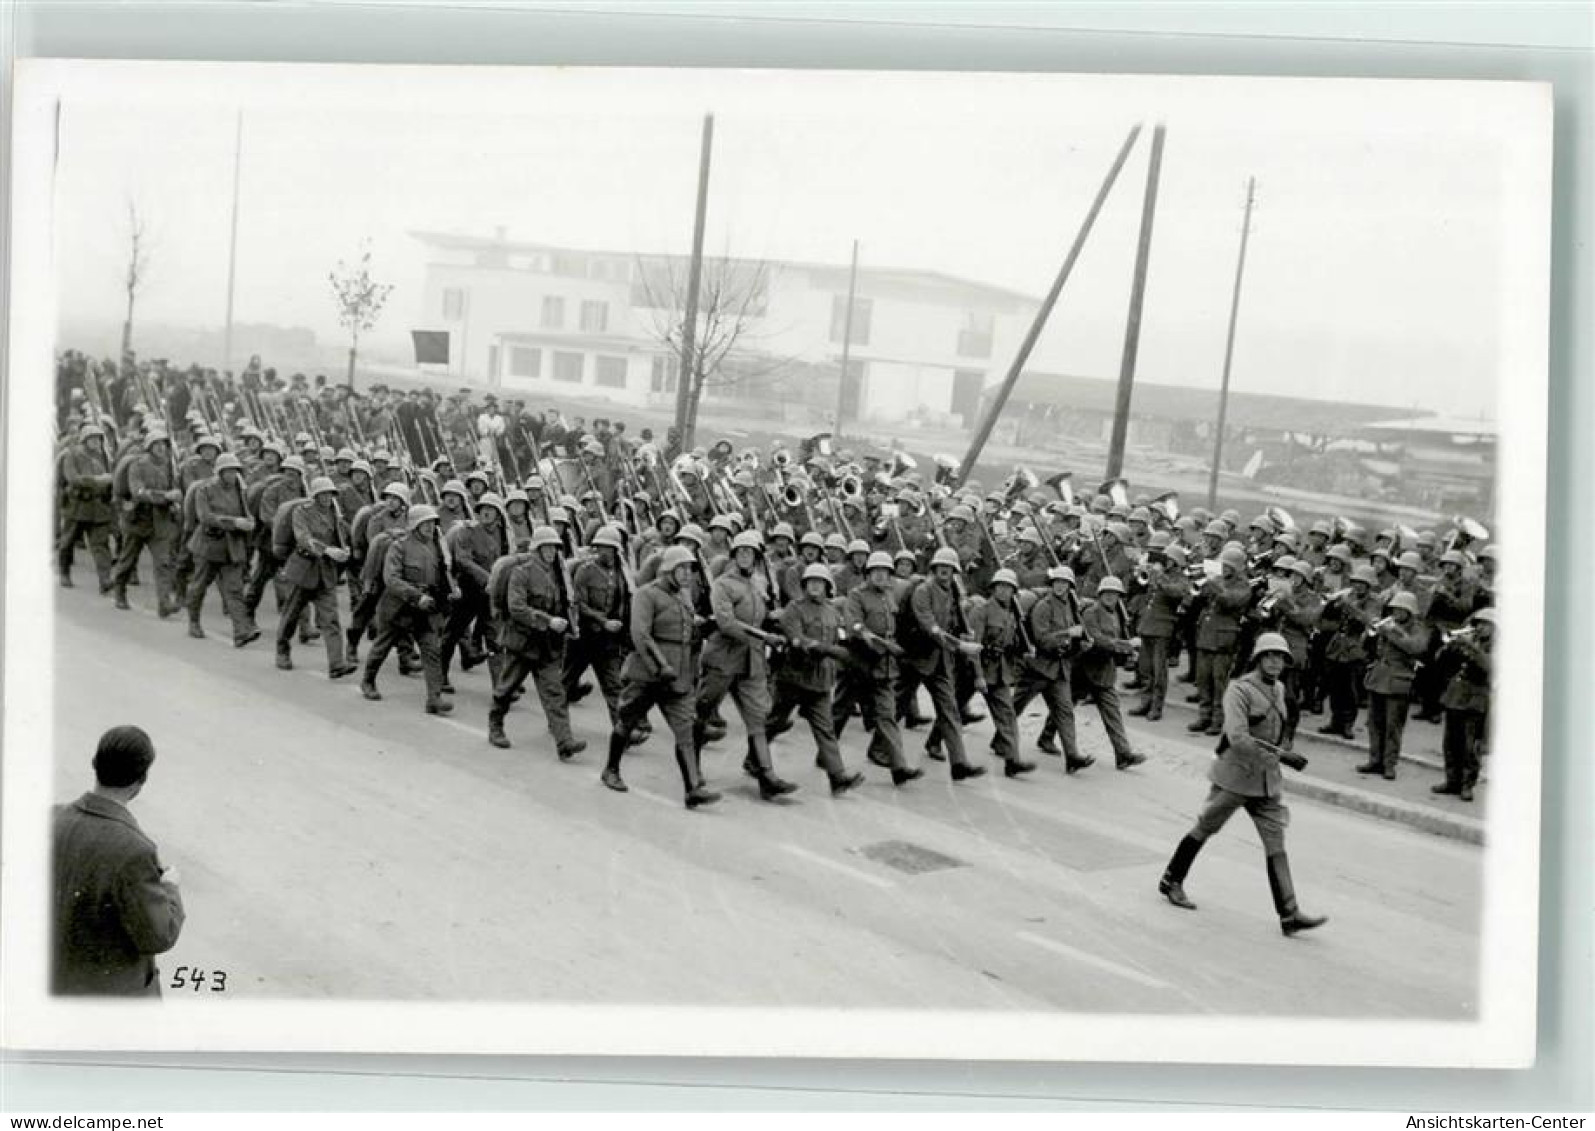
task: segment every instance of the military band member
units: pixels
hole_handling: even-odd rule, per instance
[[[567,641],[578,631],[575,610],[559,557],[562,548],[556,531],[542,526],[534,533],[530,554],[509,573],[504,619],[499,628],[498,640],[504,652],[488,721],[490,742],[501,749],[511,746],[502,724],[514,696],[529,676],[534,683],[559,760],[567,761],[585,749],[586,742],[573,736],[564,679]]]
[[[1279,558],[1274,567],[1273,607],[1278,629],[1291,650],[1292,661],[1281,678],[1286,690],[1287,706],[1287,724],[1280,743],[1286,750],[1292,749],[1303,708],[1302,674],[1308,664],[1310,642],[1323,615],[1323,601],[1313,589],[1314,569],[1309,563],[1291,556]]]
[[[280,615],[276,638],[276,664],[279,669],[292,670],[291,643],[294,628],[307,606],[314,608],[316,627],[322,636],[327,654],[329,678],[336,680],[357,670],[355,665],[347,662],[338,612],[337,592],[341,567],[349,561],[348,534],[338,505],[336,485],[329,478],[319,477],[310,484],[310,500],[296,507],[292,514],[293,550],[282,567],[282,577],[289,594]]]
[[[1480,770],[1480,753],[1484,743],[1490,703],[1495,611],[1484,607],[1472,613],[1466,628],[1454,632],[1444,647],[1456,656],[1452,675],[1440,699],[1445,711],[1442,745],[1445,767],[1445,781],[1430,788],[1435,794],[1453,794],[1468,802],[1472,801]]]
[[[1171,544],[1160,551],[1151,551],[1146,558],[1147,597],[1135,626],[1142,643],[1142,653],[1148,682],[1144,699],[1129,713],[1155,721],[1161,719],[1167,695],[1170,644],[1176,630],[1181,608],[1194,591],[1187,572],[1188,559],[1184,548],[1176,544]]]
[[[1429,633],[1418,618],[1417,600],[1409,591],[1398,591],[1385,604],[1385,617],[1373,624],[1368,631],[1375,641],[1374,660],[1367,673],[1369,759],[1355,768],[1360,774],[1381,773],[1386,780],[1396,780],[1413,679],[1418,665],[1428,646]]]
[[[692,551],[680,545],[668,547],[659,557],[656,580],[642,586],[633,597],[630,627],[633,650],[622,667],[623,685],[617,721],[611,733],[606,766],[600,778],[606,787],[622,793],[628,789],[619,771],[632,731],[656,705],[661,710],[673,737],[677,765],[682,777],[687,809],[720,801],[720,794],[707,788],[702,779],[694,736],[694,695],[697,674],[694,647],[696,616],[688,594],[695,568]]]
[[[1224,692],[1234,663],[1235,650],[1241,631],[1241,615],[1252,601],[1252,590],[1245,578],[1246,554],[1239,546],[1225,548],[1219,555],[1222,573],[1205,581],[1198,591],[1204,600],[1203,613],[1197,629],[1197,688],[1200,701],[1200,714],[1186,729],[1215,736],[1221,732],[1223,723],[1221,711]]]
[[[1325,652],[1325,680],[1329,701],[1330,719],[1318,732],[1350,739],[1354,738],[1353,728],[1359,711],[1368,661],[1368,628],[1379,618],[1382,608],[1381,599],[1373,590],[1376,579],[1374,572],[1366,564],[1353,567],[1347,587],[1331,594],[1332,600],[1326,600],[1326,610],[1334,612],[1338,624]]]
[[[817,562],[804,570],[802,598],[785,606],[778,619],[790,649],[780,668],[766,732],[771,738],[787,729],[794,710],[807,722],[817,747],[817,763],[827,774],[832,794],[837,796],[861,785],[865,775],[847,772],[836,736],[834,694],[837,661],[849,658],[842,644],[842,616],[832,601],[835,586],[830,568]]]
[[[1327,917],[1307,915],[1298,905],[1285,844],[1290,811],[1282,802],[1281,763],[1299,770],[1307,766],[1304,756],[1280,750],[1278,743],[1285,726],[1284,689],[1279,677],[1290,661],[1289,648],[1279,634],[1262,633],[1252,649],[1254,669],[1228,684],[1222,701],[1223,739],[1209,773],[1212,785],[1202,811],[1190,832],[1179,843],[1159,883],[1159,890],[1173,905],[1195,911],[1196,907],[1182,888],[1193,862],[1207,840],[1218,833],[1237,809],[1246,809],[1262,841],[1269,884],[1282,932],[1288,937],[1323,925]]]

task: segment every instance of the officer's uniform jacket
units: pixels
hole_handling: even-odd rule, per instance
[[[68,520],[89,523],[110,523],[115,517],[111,496],[111,470],[104,456],[80,444],[66,450],[61,462],[62,477],[66,486],[66,500],[64,515]]]
[[[574,615],[565,594],[558,562],[544,563],[535,551],[511,571],[506,600],[506,620],[500,638],[502,645],[511,651],[530,656],[538,664],[558,659],[564,652],[566,634],[553,632],[550,621],[557,617],[570,621]]]
[[[883,592],[863,584],[847,595],[842,606],[843,621],[849,636],[849,644],[854,663],[858,669],[876,680],[892,680],[897,675],[897,660],[886,647],[878,650],[865,641],[860,630],[865,630],[877,637],[895,644],[898,601],[892,589]]]
[[[151,453],[145,453],[128,468],[128,487],[134,505],[128,516],[127,526],[130,534],[163,538],[174,538],[179,532],[179,504],[172,504],[167,493],[177,489],[170,460],[165,458],[158,459]]]
[[[583,562],[574,573],[573,582],[582,638],[589,644],[596,642],[610,650],[621,651],[630,647],[625,627],[627,621],[625,579],[620,568],[608,569],[595,557]],[[611,633],[604,630],[604,621],[619,620],[623,627],[621,632]]]
[[[1222,577],[1203,586],[1206,600],[1203,614],[1198,624],[1196,644],[1199,649],[1223,652],[1233,650],[1241,630],[1241,617],[1251,601],[1252,591],[1248,583],[1240,577]]]
[[[455,578],[462,588],[480,593],[486,592],[493,564],[505,551],[502,526],[490,531],[476,520],[456,525],[447,536]]]
[[[794,645],[783,662],[779,678],[783,683],[811,692],[825,692],[834,687],[837,671],[837,659],[845,653],[841,646],[842,615],[831,601],[824,598],[816,599],[805,594],[803,598],[788,605],[782,610],[779,620],[781,630]]]
[[[932,634],[939,627],[946,635],[956,637],[963,618],[956,591],[951,585],[944,589],[935,579],[927,578],[913,590],[908,600],[909,615],[917,622],[920,639],[916,640],[905,660],[924,676],[932,676],[942,665],[951,663],[946,645]]]
[[[195,513],[195,526],[188,548],[195,559],[219,563],[228,562],[242,564],[248,561],[250,534],[235,528],[234,523],[247,517],[241,481],[230,485],[224,482],[221,474],[195,486],[192,497]]]
[[[1117,663],[1126,639],[1127,612],[1121,617],[1122,602],[1119,609],[1110,610],[1100,600],[1087,603],[1082,610],[1080,621],[1090,645],[1073,664],[1073,673],[1081,674],[1090,685],[1098,687],[1113,687],[1117,678]]]
[[[1069,631],[1078,625],[1071,602],[1067,596],[1060,598],[1049,592],[1038,598],[1028,614],[1030,634],[1037,654],[1028,661],[1032,669],[1050,681],[1068,677],[1074,646]]]
[[[1223,697],[1223,724],[1226,743],[1208,771],[1210,780],[1222,789],[1246,797],[1278,799],[1282,791],[1282,778],[1278,754],[1259,745],[1257,739],[1278,746],[1286,724],[1286,701],[1283,681],[1277,680],[1269,685],[1255,669],[1229,683]]]
[[[749,634],[747,628],[761,628],[765,621],[768,607],[755,578],[730,569],[714,580],[711,591],[711,604],[716,630],[704,645],[701,660],[703,666],[741,676],[763,678],[768,674],[763,643]]]
[[[667,587],[667,582],[663,579],[641,587],[633,597],[630,625],[633,652],[627,656],[622,669],[623,679],[641,683],[655,683],[663,677],[647,646],[651,643],[675,672],[675,676],[668,686],[671,693],[685,696],[693,691],[696,678],[694,659],[694,612],[685,593]]]
[[[1164,638],[1173,637],[1181,605],[1192,595],[1192,583],[1183,570],[1166,568],[1160,578],[1150,582],[1147,598],[1141,609],[1137,625],[1138,634],[1144,638]]]
[[[1419,662],[1427,650],[1429,633],[1419,620],[1413,619],[1404,627],[1393,623],[1381,632],[1375,642],[1375,655],[1365,680],[1365,687],[1371,692],[1387,695],[1402,696],[1409,695]]]
[[[313,500],[299,506],[292,512],[291,521],[295,548],[284,564],[281,575],[285,582],[312,591],[337,587],[341,565],[324,555],[329,547],[348,548],[348,534],[333,508],[324,508]]]
[[[1472,640],[1456,640],[1447,646],[1459,657],[1457,669],[1442,693],[1440,703],[1446,710],[1488,712],[1491,700],[1491,687],[1492,655],[1489,649]]]
[[[1027,653],[1020,635],[1018,607],[1011,602],[1006,608],[992,598],[976,604],[967,615],[973,638],[983,646],[979,661],[985,683],[990,687],[1011,686],[1017,682],[1020,665]]]

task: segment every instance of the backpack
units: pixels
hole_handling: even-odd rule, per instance
[[[112,475],[112,497],[115,502],[132,502],[132,497],[130,483],[130,469],[132,464],[138,458],[139,452],[129,452],[116,463]]]
[[[924,631],[913,611],[911,605],[913,596],[926,579],[922,577],[916,577],[903,592],[898,602],[896,618],[896,641],[909,653],[923,653],[934,648],[934,643]]]
[[[305,498],[297,498],[284,501],[279,507],[272,523],[271,553],[280,561],[285,561],[293,553],[296,543],[292,527],[293,514],[300,508],[312,500]]]
[[[532,558],[531,552],[505,554],[496,560],[489,575],[489,587],[490,614],[494,622],[508,617],[507,601],[510,578],[515,567]]]

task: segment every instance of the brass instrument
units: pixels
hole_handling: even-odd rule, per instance
[[[864,496],[864,491],[860,477],[855,474],[849,474],[842,477],[839,486],[839,490],[844,502],[862,503]]]
[[[1065,506],[1072,507],[1075,503],[1073,488],[1070,481],[1074,472],[1070,471],[1060,471],[1044,480],[1046,485],[1053,488]]]
[[[1371,623],[1366,630],[1365,636],[1370,639],[1375,637],[1386,627],[1396,622],[1394,616],[1385,616]]]
[[[1441,631],[1440,636],[1442,646],[1447,646],[1454,643],[1466,641],[1470,642],[1476,638],[1478,633],[1477,626],[1471,625],[1452,631]]]
[[[1104,482],[1100,485],[1098,493],[1109,497],[1115,506],[1122,507],[1129,507],[1128,485],[1128,479],[1121,476]]]
[[[1172,524],[1178,521],[1180,512],[1179,506],[1178,493],[1174,491],[1169,491],[1156,497],[1150,505],[1151,509],[1161,514]]]
[[[1298,529],[1297,524],[1292,515],[1282,507],[1276,506],[1265,507],[1265,513],[1274,526],[1280,531],[1294,531]]]

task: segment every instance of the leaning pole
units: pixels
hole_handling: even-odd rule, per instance
[[[979,427],[969,449],[956,474],[955,484],[960,485],[967,479],[990,436],[995,424],[1011,393],[1085,244],[1088,236],[1142,129],[1138,123],[1130,130],[1104,180],[1049,291],[1042,303]]]

